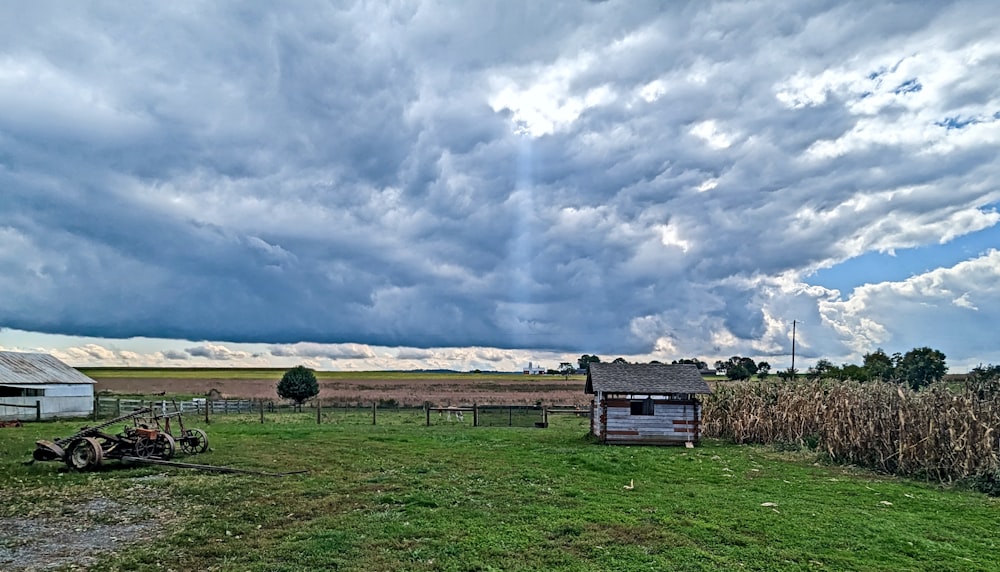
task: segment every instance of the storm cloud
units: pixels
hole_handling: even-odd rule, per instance
[[[996,253],[970,253],[955,266],[841,293],[809,282],[812,273],[861,255],[941,244],[997,225],[1000,125],[1000,18],[991,2],[888,4],[864,2],[647,3],[611,2],[351,3],[270,6],[235,3],[31,4],[0,24],[0,325],[18,330],[107,338],[143,337],[216,341],[187,346],[187,355],[225,360],[244,358],[219,342],[270,343],[272,355],[351,360],[376,357],[368,346],[403,347],[400,356],[418,359],[430,348],[473,348],[482,362],[498,361],[489,348],[663,356],[787,355],[792,319],[804,322],[803,354],[848,359],[882,345],[893,350],[947,344],[950,359],[989,361],[991,348],[965,346],[933,326],[943,322],[990,324],[998,317]]]

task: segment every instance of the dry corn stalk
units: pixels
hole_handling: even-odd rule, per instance
[[[801,445],[813,440],[833,461],[852,464],[901,475],[920,476],[943,482],[999,472],[998,454],[1000,449],[995,430],[1000,424],[1000,400],[997,395],[968,390],[952,391],[942,384],[919,392],[887,384],[823,380],[806,382],[752,382],[737,384],[719,384],[704,405],[704,436],[728,439],[738,443],[795,443]]]

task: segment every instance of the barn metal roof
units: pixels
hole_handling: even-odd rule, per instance
[[[0,384],[8,385],[15,384],[19,385],[58,384],[94,384],[95,381],[49,354],[0,351]]]
[[[585,392],[592,395],[597,392],[612,393],[655,394],[662,395],[672,393],[705,394],[711,393],[711,389],[702,377],[697,366],[692,364],[634,364],[612,363],[591,363],[587,378]]]

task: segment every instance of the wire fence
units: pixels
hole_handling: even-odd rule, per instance
[[[300,405],[270,400],[195,399],[182,401],[159,399],[129,399],[97,396],[94,403],[94,419],[116,417],[129,412],[148,407],[158,414],[181,412],[184,416],[201,418],[208,424],[214,416],[243,416],[248,421],[279,421],[283,416],[292,415],[300,419],[303,415],[314,416],[317,423],[423,424],[428,425],[460,425],[490,427],[548,427],[549,415],[568,414],[590,417],[590,409],[571,406],[515,405],[493,404],[458,407],[436,407],[429,403],[421,407],[401,406],[394,400],[381,400],[370,403],[334,404],[316,401]]]

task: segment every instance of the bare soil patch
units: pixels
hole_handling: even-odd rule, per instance
[[[15,572],[68,568],[76,570],[85,570],[103,554],[120,550],[132,544],[148,541],[162,532],[162,523],[147,511],[134,506],[128,506],[106,498],[94,498],[88,501],[69,502],[46,514],[0,518],[0,569]]]
[[[367,404],[392,400],[402,406],[420,406],[427,402],[439,406],[470,404],[500,404],[531,405],[541,402],[547,405],[589,405],[592,396],[584,394],[584,383],[579,380],[514,376],[473,378],[439,378],[399,379],[358,378],[320,379],[320,398],[324,404]],[[122,394],[177,394],[206,395],[214,389],[224,398],[257,399],[277,399],[276,388],[279,379],[243,378],[161,378],[108,377],[97,379],[95,391]]]

